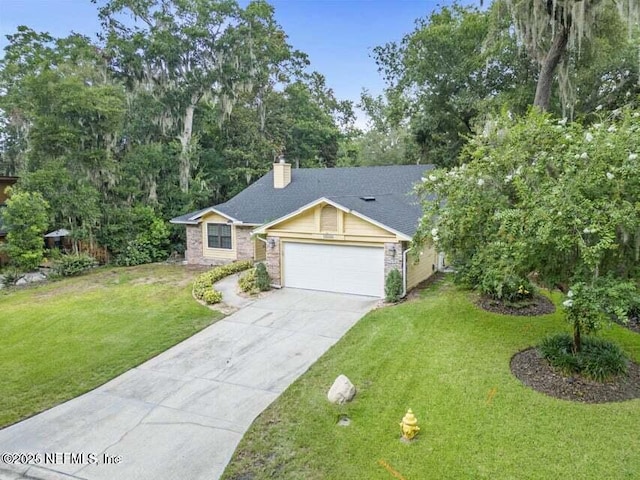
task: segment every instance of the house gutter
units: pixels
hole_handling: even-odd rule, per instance
[[[403,289],[402,298],[406,297],[407,293],[407,255],[410,249],[411,248],[408,248],[402,252],[403,268]]]

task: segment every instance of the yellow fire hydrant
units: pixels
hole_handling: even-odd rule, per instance
[[[413,413],[411,409],[409,409],[403,418],[400,424],[402,431],[402,438],[409,441],[413,439],[416,436],[420,429],[417,425],[417,419]]]

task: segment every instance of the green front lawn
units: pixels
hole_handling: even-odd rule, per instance
[[[0,290],[0,427],[8,425],[94,388],[165,350],[219,319],[221,315],[195,302],[191,295],[191,282],[196,273],[183,267],[156,264],[127,268],[102,268],[83,276],[19,290]]]
[[[613,479],[637,478],[640,471],[640,400],[597,405],[583,404],[551,398],[522,385],[510,372],[509,364],[512,354],[536,343],[548,333],[568,329],[560,313],[539,317],[509,317],[481,311],[469,301],[469,295],[446,282],[441,288],[425,292],[422,299],[371,312],[252,424],[225,473],[224,479],[272,478],[285,479],[451,479],[476,478],[499,479],[550,479],[554,478]],[[329,404],[325,394],[338,374],[345,373],[359,389],[354,402],[342,407]],[[640,361],[640,336],[616,326],[602,334],[618,342],[636,361]],[[408,445],[401,442],[399,422],[408,408],[413,408],[421,428],[417,441]],[[352,422],[347,428],[335,425],[340,412],[348,415]],[[561,297],[553,295],[558,305]]]

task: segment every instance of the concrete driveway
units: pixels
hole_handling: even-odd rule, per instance
[[[374,298],[289,289],[282,289],[256,301],[158,356],[91,392],[0,431],[0,452],[19,452],[39,454],[40,462],[38,466],[0,465],[0,478],[19,478],[16,473],[35,478],[114,479],[216,479],[221,475],[241,438],[254,419],[368,311],[377,303]]]

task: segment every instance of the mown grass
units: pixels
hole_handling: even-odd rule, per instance
[[[198,304],[192,298],[190,285],[195,273],[181,266],[155,264],[128,268],[102,268],[82,276],[18,290],[0,290],[0,427],[13,423],[92,389],[180,342],[220,318],[220,314]]]
[[[599,479],[633,479],[640,473],[640,400],[597,405],[577,403],[551,398],[522,385],[510,372],[509,363],[513,354],[535,344],[551,332],[568,330],[560,312],[540,317],[514,317],[488,313],[474,306],[468,295],[446,282],[443,287],[430,289],[422,299],[371,312],[256,420],[242,441],[223,477],[227,479],[430,479],[486,478],[491,479],[539,479],[562,478]],[[345,373],[359,389],[354,402],[342,407],[329,404],[325,394],[338,374]],[[636,362],[640,360],[640,336],[616,326],[602,334],[620,343]],[[399,423],[407,408],[413,408],[422,429],[416,441],[408,445],[399,441]],[[348,414],[352,422],[348,428],[335,425],[340,413]],[[555,295],[551,297],[557,305],[561,298]]]

